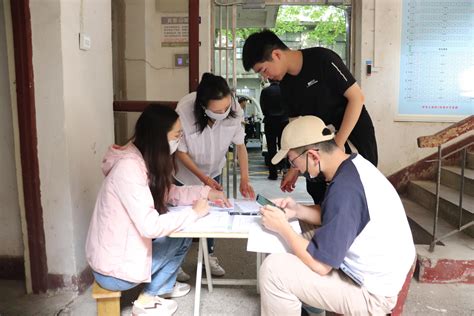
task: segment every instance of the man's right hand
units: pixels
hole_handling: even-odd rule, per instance
[[[295,189],[297,178],[298,180],[299,171],[297,168],[290,168],[284,177],[281,182],[280,187],[283,192],[291,192]]]
[[[200,199],[196,201],[193,206],[193,210],[197,213],[198,217],[202,217],[208,214],[209,212],[209,205],[207,200],[205,199]]]
[[[273,202],[279,207],[285,210],[286,215],[287,219],[297,218],[297,212],[300,205],[292,198],[290,197],[285,197],[287,198],[282,198],[272,199],[272,203]]]

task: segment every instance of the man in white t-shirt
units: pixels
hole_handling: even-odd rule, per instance
[[[335,143],[333,133],[327,128],[322,120],[314,116],[303,116],[289,123],[283,132],[281,149],[271,161],[275,164],[287,156],[293,167],[298,169],[310,181],[321,173],[329,183],[321,205],[307,206],[300,205],[290,198],[276,200],[275,203],[286,212],[270,206],[262,208],[262,225],[279,234],[289,245],[293,253],[275,254],[268,256],[260,270],[261,310],[263,315],[300,315],[302,302],[310,306],[347,315],[383,315],[389,313],[394,306],[407,274],[415,259],[415,250],[411,233],[403,206],[397,192],[385,177],[375,166],[358,154],[346,155]],[[307,240],[293,230],[287,221],[292,218],[297,218],[301,221],[318,226],[311,240]]]

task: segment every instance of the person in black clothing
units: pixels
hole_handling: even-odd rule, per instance
[[[283,100],[288,107],[290,119],[303,115],[312,115],[320,117],[325,122],[334,126],[337,131],[335,141],[340,148],[350,150],[346,143],[349,140],[361,155],[376,166],[378,161],[377,147],[374,128],[370,117],[364,105],[364,96],[358,84],[339,56],[334,52],[328,49],[320,47],[298,50],[290,50],[272,31],[265,30],[251,35],[246,39],[243,49],[243,66],[248,71],[252,69],[266,78],[280,81],[280,87]],[[321,203],[327,185],[323,180],[309,179],[307,183],[307,190],[317,205]],[[293,191],[298,175],[298,170],[291,169],[282,181],[281,190],[289,192]]]
[[[281,148],[281,143],[280,139],[284,128],[289,122],[287,110],[283,103],[281,96],[279,84],[277,81],[271,81],[270,85],[261,91],[260,100],[260,104],[264,117],[264,130],[267,142],[268,152],[268,157],[273,157],[277,151],[277,147]],[[278,176],[277,167],[271,163],[269,163],[269,174],[268,179],[273,180],[277,180]]]

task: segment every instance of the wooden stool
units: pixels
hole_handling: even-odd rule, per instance
[[[121,291],[110,291],[103,288],[94,281],[92,291],[92,296],[97,302],[97,316],[120,316],[120,303]]]

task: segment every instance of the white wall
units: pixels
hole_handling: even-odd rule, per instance
[[[48,272],[53,274],[74,275],[80,273],[86,266],[84,245],[90,217],[93,209],[97,192],[102,180],[100,169],[100,163],[108,145],[113,142],[112,81],[111,31],[110,18],[110,1],[76,0],[31,0],[30,5],[32,24],[33,59],[35,82],[35,94],[42,203],[48,265]],[[91,36],[92,48],[88,51],[80,51],[78,45],[78,34],[81,30]]]
[[[163,8],[169,8],[169,5],[156,6],[156,3],[167,3],[163,0],[146,0],[146,24],[145,35],[146,59],[154,68],[147,64],[146,89],[146,100],[174,101],[178,101],[184,96],[189,93],[189,67],[174,67],[174,54],[188,53],[188,46],[178,47],[161,47],[162,36],[161,17],[166,16],[188,16],[188,0],[174,0],[172,7],[177,9],[165,12],[157,11]],[[210,7],[211,3],[210,0],[201,0],[199,9],[201,18],[201,23],[199,26],[199,40],[201,43],[199,50],[199,68],[200,78],[203,72],[210,71],[210,53],[212,48],[210,45]]]
[[[162,36],[161,16],[188,16],[188,0],[177,0],[172,2],[163,0],[146,0],[142,1],[130,0],[125,0],[125,51],[127,100],[145,100],[178,101],[189,92],[189,67],[174,67],[174,54],[188,53],[188,46],[178,47],[161,47]],[[199,30],[199,40],[201,44],[199,51],[199,80],[203,72],[210,71],[211,65],[211,48],[210,12],[211,4],[210,0],[201,0],[200,5],[201,22]],[[118,124],[120,129],[126,129],[125,134],[129,137],[133,134],[134,126],[140,113],[128,113],[125,121],[123,116],[119,117],[120,122]],[[123,138],[117,141],[123,142]]]
[[[71,205],[72,209],[74,248],[76,256],[77,271],[82,271],[87,265],[84,253],[84,247],[90,219],[95,203],[96,197],[103,179],[102,173],[100,168],[103,156],[109,145],[113,143],[113,111],[111,31],[111,7],[110,0],[86,0],[80,1],[62,0],[61,5],[63,64],[63,73],[66,138],[68,146],[68,163],[70,178]],[[78,34],[80,30],[91,37],[92,46],[89,51],[78,50]]]
[[[73,224],[71,209],[70,178],[68,163],[68,147],[65,130],[65,115],[62,52],[60,22],[60,5],[59,0],[51,0],[46,2],[39,0],[30,1],[32,29],[33,59],[35,86],[35,95],[37,127],[41,198],[43,213],[48,268],[50,273],[59,273],[72,274],[76,272],[73,235],[72,236]]]
[[[374,122],[378,144],[379,160],[379,168],[384,174],[389,175],[426,156],[435,150],[419,149],[416,141],[417,137],[432,134],[448,126],[453,123],[433,123],[395,122],[395,117],[398,101],[400,58],[401,36],[401,0],[376,0],[375,5],[376,9],[375,16],[375,45],[374,41],[374,0],[356,0],[355,7],[357,40],[356,44],[356,63],[355,75],[361,85],[366,97],[366,106]],[[369,77],[365,73],[365,60],[375,60],[376,72]]]
[[[3,2],[0,0],[0,158],[0,173],[1,177],[0,186],[0,223],[2,223],[2,228],[0,231],[0,256],[23,256],[23,245],[21,233],[20,214],[16,173],[16,167],[15,158],[12,116],[12,108],[10,92],[9,68],[8,61],[6,39],[6,32]]]
[[[175,101],[180,99],[188,93],[188,67],[174,67],[174,54],[181,53],[188,53],[188,47],[161,47],[162,38],[161,17],[166,16],[188,16],[187,10],[183,12],[159,12],[155,6],[156,0],[146,0],[146,17],[145,36],[146,58],[149,64],[146,67],[146,100]],[[175,2],[187,2],[187,0],[178,0]]]

